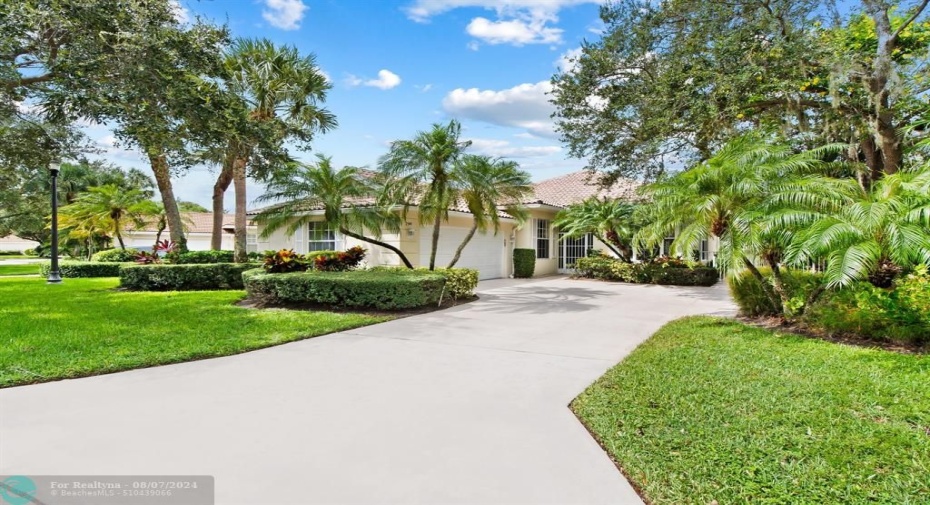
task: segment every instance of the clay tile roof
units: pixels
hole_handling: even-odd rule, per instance
[[[604,188],[600,185],[596,175],[589,171],[582,170],[542,181],[534,185],[534,196],[532,200],[524,203],[531,203],[544,204],[559,207],[566,207],[592,197],[626,199],[630,200],[636,197],[637,182],[627,179],[621,179],[608,188]]]
[[[182,212],[182,219],[186,225],[186,233],[212,233],[212,213],[208,212]],[[149,231],[153,232],[157,231],[157,222],[153,220],[148,222],[140,229],[135,231]],[[228,227],[231,228],[235,218],[234,214],[224,214],[224,228]],[[132,230],[135,228],[131,226],[128,229]]]

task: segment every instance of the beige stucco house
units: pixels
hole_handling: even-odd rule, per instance
[[[536,250],[535,277],[569,272],[576,259],[586,256],[590,248],[610,253],[608,248],[592,237],[569,238],[562,236],[553,223],[558,212],[568,206],[594,196],[600,197],[632,199],[635,195],[636,182],[623,179],[609,188],[600,187],[587,171],[579,171],[535,183],[533,196],[523,203],[531,216],[521,227],[515,219],[504,217],[499,233],[477,233],[465,248],[457,266],[477,269],[481,279],[508,277],[513,273],[513,248],[526,248]],[[260,237],[261,225],[257,225],[257,250],[293,249],[301,254],[316,250],[342,250],[359,245],[368,250],[367,266],[385,265],[398,266],[402,264],[399,258],[390,250],[348,237],[326,227],[322,221],[322,210],[309,210],[309,215],[319,215],[319,221],[314,221],[294,234],[287,234],[282,228],[266,238]],[[432,227],[428,225],[420,226],[415,207],[409,215],[400,233],[383,235],[380,239],[400,249],[415,266],[428,266],[431,247]],[[472,225],[472,215],[463,208],[451,209],[449,219],[441,228],[436,266],[446,266]],[[711,259],[713,251],[704,243],[700,254],[704,261]],[[363,201],[355,204],[365,205],[371,202]]]
[[[209,212],[183,212],[182,217],[185,224],[185,232],[189,250],[194,251],[211,250],[212,225],[213,215]],[[137,230],[131,226],[123,234],[124,241],[127,247],[148,249],[154,245],[158,230],[156,223],[148,222]],[[222,244],[221,250],[233,250],[234,246],[233,224],[235,216],[231,214],[224,214]],[[256,232],[255,226],[249,226],[247,230],[247,250],[250,252],[259,251]],[[169,228],[161,233],[161,239],[169,239]]]

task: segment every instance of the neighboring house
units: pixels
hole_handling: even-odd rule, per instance
[[[185,233],[187,240],[188,249],[192,251],[207,250],[211,249],[213,214],[208,212],[184,212],[181,217],[185,224]],[[153,247],[158,233],[157,221],[147,222],[141,229],[136,229],[131,226],[123,232],[123,237],[126,247],[149,250]],[[228,250],[233,250],[234,246],[234,214],[224,214],[223,236],[221,249]],[[247,237],[247,251],[251,252],[258,251],[256,231],[254,226],[249,226]],[[161,239],[167,239],[171,238],[167,227],[161,234]]]
[[[0,251],[17,251],[21,252],[27,249],[35,249],[39,244],[38,242],[30,240],[13,235],[10,235],[5,237],[0,237]]]
[[[589,171],[579,171],[550,179],[534,184],[534,195],[523,203],[531,217],[520,227],[513,218],[503,217],[499,233],[476,234],[464,250],[456,266],[477,269],[481,279],[509,277],[513,270],[512,260],[514,248],[527,248],[536,250],[535,277],[569,272],[574,262],[594,249],[610,254],[609,249],[591,236],[575,238],[563,237],[553,225],[557,213],[564,208],[593,196],[630,199],[635,197],[636,182],[623,179],[609,189],[601,188],[596,181],[591,181]],[[398,266],[402,264],[396,254],[386,249],[341,235],[335,230],[328,229],[322,221],[322,210],[308,209],[310,216],[319,215],[319,219],[291,236],[281,228],[266,238],[258,238],[258,250],[293,249],[299,253],[321,250],[341,250],[361,245],[369,251],[366,264],[370,266],[383,265]],[[380,240],[401,249],[415,266],[428,266],[431,249],[432,224],[420,225],[416,207],[413,206],[400,233],[381,235]],[[448,222],[444,222],[441,229],[436,264],[439,268],[446,266],[474,222],[472,216],[464,207],[450,209]],[[360,199],[351,203],[356,206],[374,205],[373,199]],[[702,254],[708,261],[713,251],[705,250]],[[253,216],[262,210],[257,209],[248,213]]]

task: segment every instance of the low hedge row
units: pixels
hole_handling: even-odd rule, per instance
[[[253,299],[269,304],[312,303],[342,307],[371,308],[382,310],[396,310],[411,309],[439,303],[445,290],[446,278],[442,273],[407,269],[390,269],[344,272],[332,272],[310,271],[274,274],[257,269],[248,271],[243,274],[245,289]]]
[[[212,264],[169,264],[125,265],[119,271],[121,287],[131,290],[148,291],[177,291],[243,289],[243,272],[256,268],[256,264],[216,263]]]
[[[120,274],[120,268],[124,263],[97,262],[77,261],[59,261],[59,273],[62,278],[86,278],[109,277],[118,277]],[[43,262],[40,266],[40,272],[42,276],[48,276],[51,269],[51,262]]]
[[[689,286],[712,286],[719,280],[719,272],[716,268],[704,266],[683,267],[665,263],[661,264],[643,263],[627,263],[617,259],[608,257],[597,256],[578,259],[575,264],[576,276],[612,281],[649,284]]]
[[[123,249],[115,248],[113,249],[107,249],[94,253],[91,257],[91,261],[96,262],[122,263],[129,262],[133,262],[138,254],[138,250],[131,248]]]
[[[440,273],[446,280],[443,297],[450,297],[454,300],[467,298],[474,296],[474,292],[477,287],[479,280],[479,273],[476,269],[460,268],[437,268],[431,272]],[[409,272],[410,270],[404,267],[382,266],[377,266],[367,269],[371,272],[381,271],[388,272]],[[426,272],[430,272],[429,268],[421,267],[415,271]]]
[[[234,262],[234,251],[228,250],[206,250],[204,251],[191,251],[184,253],[178,254],[175,260],[176,264],[203,264],[230,263]]]

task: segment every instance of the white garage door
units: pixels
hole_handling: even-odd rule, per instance
[[[455,267],[470,268],[478,270],[480,279],[490,279],[502,277],[502,262],[504,250],[504,236],[499,233],[496,237],[493,233],[485,234],[477,232],[463,251]],[[446,267],[451,260],[456,250],[468,232],[467,228],[450,227],[442,226],[440,233],[440,237],[436,260],[436,267]],[[429,256],[431,250],[432,228],[426,226],[422,228],[420,246],[422,266],[428,266]]]

